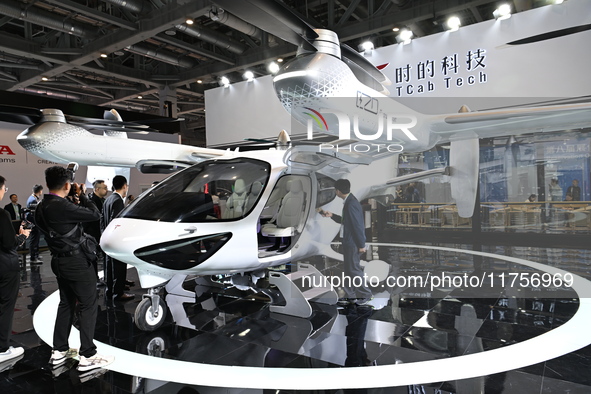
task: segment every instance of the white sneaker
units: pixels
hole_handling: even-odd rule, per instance
[[[0,352],[0,363],[3,362],[10,360],[24,354],[24,349],[21,347],[17,347],[15,348],[11,346],[10,345],[9,349],[4,352]]]
[[[77,350],[71,348],[67,351],[60,351],[54,350],[52,353],[50,360],[50,364],[57,365],[62,363],[66,361],[67,359],[74,358],[78,355]]]
[[[87,358],[83,356],[80,356],[80,360],[77,368],[80,372],[87,371],[98,368],[102,368],[110,364],[114,361],[114,356],[104,356],[97,354],[93,356]]]

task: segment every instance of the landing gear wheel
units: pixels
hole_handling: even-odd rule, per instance
[[[135,316],[135,324],[140,330],[145,331],[153,331],[159,328],[163,323],[165,319],[166,315],[166,311],[165,307],[161,304],[158,305],[158,310],[156,316],[153,312],[152,301],[150,298],[144,298],[138,305],[135,311],[134,318]]]

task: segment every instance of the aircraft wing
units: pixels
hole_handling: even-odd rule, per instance
[[[154,159],[143,159],[138,161],[135,166],[141,173],[150,173],[169,174],[191,166],[199,162],[210,159],[226,155],[230,152],[216,149],[201,148],[195,147],[190,147],[191,152],[187,160],[181,160],[164,158]]]
[[[534,107],[514,108],[484,111],[468,112],[435,116],[431,118],[431,132],[446,140],[463,139],[464,132],[472,132],[481,138],[487,138],[499,136],[515,135],[527,133],[556,131],[581,128],[591,126],[591,103],[584,103],[580,104],[574,104]]]

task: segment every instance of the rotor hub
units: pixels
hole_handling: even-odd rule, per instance
[[[323,29],[314,29],[318,36],[312,43],[318,52],[328,54],[336,57],[340,59],[341,57],[341,51],[339,39],[337,34],[331,30]],[[304,53],[309,53],[310,51],[304,49],[301,46],[298,50],[297,55]]]
[[[62,111],[58,109],[43,109],[41,110],[42,116],[41,122],[57,122],[66,123],[66,120],[64,115]]]

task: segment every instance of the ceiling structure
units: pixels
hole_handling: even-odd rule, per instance
[[[204,90],[217,87],[219,78],[225,75],[232,82],[241,81],[246,70],[252,71],[255,77],[270,74],[266,66],[279,59],[287,60],[295,55],[297,47],[265,32],[218,7],[212,0],[0,0],[0,90],[47,96],[101,106],[186,118],[188,131],[183,137],[184,143],[204,145]],[[493,12],[501,2],[484,0],[276,0],[283,3],[311,25],[335,31],[342,42],[356,49],[362,41],[371,40],[376,48],[397,43],[394,28],[408,28],[418,37],[441,32],[448,17],[454,15],[459,17],[463,26],[494,18]],[[508,0],[514,13],[549,4],[552,0]],[[189,18],[194,24],[186,24]]]

